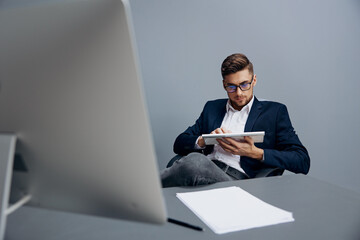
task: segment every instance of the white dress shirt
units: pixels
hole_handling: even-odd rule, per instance
[[[233,108],[230,103],[229,99],[226,106],[226,113],[222,122],[221,127],[229,130],[234,133],[244,133],[245,125],[255,98],[253,97],[250,102],[239,111]],[[209,158],[218,160],[242,172],[246,172],[240,167],[240,155],[234,155],[223,150],[223,148],[219,145],[215,143],[214,148],[212,153],[208,155]],[[196,144],[198,149],[199,146]]]

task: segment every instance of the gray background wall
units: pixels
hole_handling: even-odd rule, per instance
[[[360,153],[360,102],[359,98],[360,84],[360,0],[177,0],[130,0],[146,96],[160,169],[165,167],[172,155],[172,144],[178,134],[195,122],[206,100],[227,97],[221,86],[220,64],[226,56],[235,52],[245,53],[253,61],[258,81],[255,91],[256,97],[283,102],[287,105],[294,126],[302,142],[308,149],[312,161],[309,175],[356,191],[360,192]],[[14,5],[28,2],[28,0],[0,0],[0,5]],[[58,1],[56,0],[31,0],[35,2]]]
[[[253,61],[258,81],[255,91],[255,96],[285,103],[288,107],[292,122],[302,142],[308,149],[312,161],[309,175],[360,192],[360,159],[359,155],[360,139],[360,102],[359,98],[360,84],[360,0],[304,0],[300,1],[276,0],[136,0],[131,0],[135,30],[147,100],[160,169],[165,167],[172,155],[172,144],[178,134],[195,122],[206,100],[227,97],[221,85],[220,65],[224,58],[232,53],[239,52],[245,53]]]

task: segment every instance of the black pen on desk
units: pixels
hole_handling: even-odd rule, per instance
[[[198,226],[192,225],[188,223],[187,223],[177,220],[170,218],[167,219],[168,222],[176,224],[182,226],[186,227],[199,231],[204,231],[204,229]]]

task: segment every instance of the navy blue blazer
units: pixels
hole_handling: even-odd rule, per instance
[[[265,134],[263,143],[255,143],[256,146],[264,150],[264,160],[263,162],[247,157],[241,157],[240,165],[250,177],[254,177],[261,169],[275,167],[288,170],[295,173],[302,173],[307,174],[310,167],[310,159],[307,151],[300,141],[292,126],[286,106],[280,103],[269,101],[259,101],[255,96],[254,101],[245,126],[245,132],[258,131],[265,131]],[[200,116],[194,125],[188,128],[176,138],[174,145],[174,153],[184,156],[192,152],[200,151],[195,149],[195,143],[198,137],[203,134],[207,134],[220,127],[226,112],[226,106],[228,99],[219,99],[207,102]],[[202,152],[206,155],[210,154],[213,150],[214,146],[207,146]]]

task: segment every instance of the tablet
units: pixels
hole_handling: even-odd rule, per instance
[[[211,145],[218,144],[218,141],[217,143],[216,139],[221,138],[230,137],[236,140],[240,141],[244,139],[244,136],[250,136],[254,141],[254,143],[262,143],[264,138],[265,133],[264,131],[260,131],[258,132],[250,132],[238,133],[234,133],[214,134],[203,134],[202,136],[204,140],[206,145]]]

